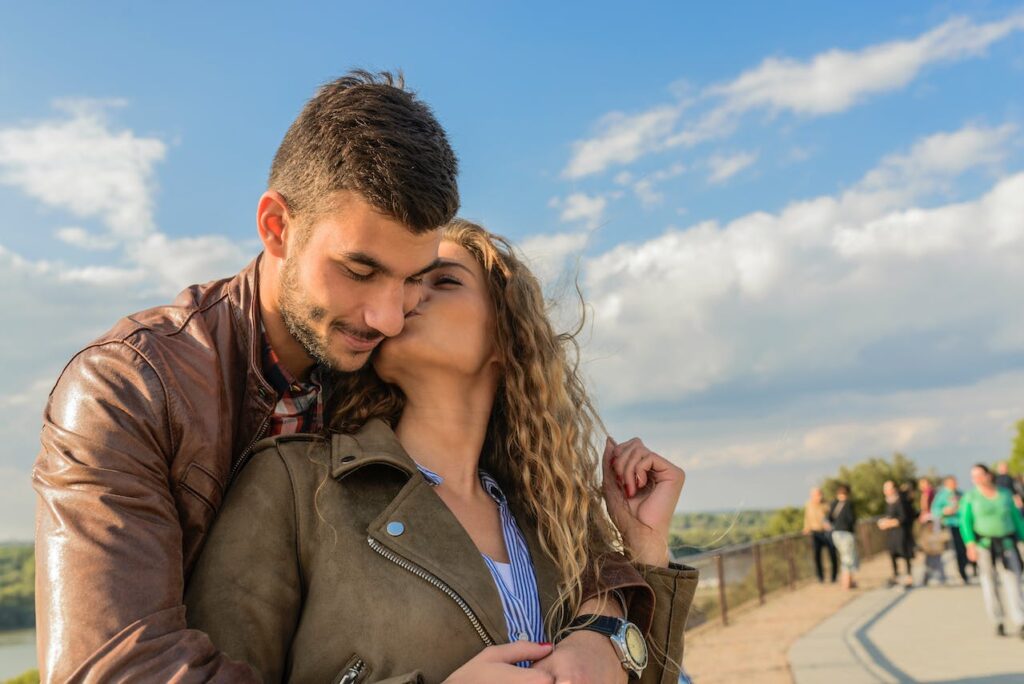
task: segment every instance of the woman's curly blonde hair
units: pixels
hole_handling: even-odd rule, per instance
[[[581,607],[584,576],[599,577],[601,561],[620,547],[618,535],[606,514],[597,477],[601,463],[593,438],[600,422],[579,373],[579,348],[576,340],[583,323],[571,332],[557,333],[550,322],[540,284],[507,240],[472,222],[457,218],[442,229],[443,239],[462,246],[480,263],[485,273],[496,320],[496,340],[503,371],[490,419],[480,466],[499,480],[511,500],[521,505],[536,523],[541,546],[559,570],[561,582],[559,599],[544,620],[549,635],[556,636]],[[404,407],[404,396],[397,387],[383,383],[369,367],[346,378],[334,393],[331,430],[354,432],[372,418],[380,418],[395,427]]]

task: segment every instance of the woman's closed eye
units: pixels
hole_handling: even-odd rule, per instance
[[[431,283],[433,287],[439,287],[443,288],[448,287],[454,287],[461,286],[462,282],[455,276],[447,273],[443,273],[435,276],[432,283]]]

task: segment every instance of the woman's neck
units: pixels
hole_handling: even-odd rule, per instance
[[[441,476],[448,491],[463,496],[472,496],[479,488],[478,467],[481,452],[485,439],[497,383],[489,379],[458,377],[432,377],[429,381],[402,388],[406,396],[405,408],[395,430],[396,435],[405,450],[416,462]]]

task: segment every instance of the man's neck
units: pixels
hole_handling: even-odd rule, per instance
[[[416,462],[441,476],[447,489],[461,496],[472,497],[480,487],[478,476],[479,461],[490,417],[496,383],[465,377],[436,376],[425,382],[405,387],[406,403],[402,416],[395,428],[396,435],[404,448]]]
[[[278,283],[276,277],[265,269],[260,269],[259,304],[263,327],[271,346],[279,361],[296,380],[306,381],[315,363],[302,346],[290,333],[281,314],[278,304]]]

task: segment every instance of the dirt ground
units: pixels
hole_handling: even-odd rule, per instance
[[[862,564],[858,578],[859,588],[849,592],[841,590],[838,585],[812,583],[800,585],[793,591],[785,590],[769,595],[764,606],[754,603],[749,607],[729,612],[729,626],[723,626],[719,623],[704,625],[686,634],[684,668],[696,684],[732,683],[742,681],[755,681],[759,684],[788,684],[793,681],[786,656],[790,647],[795,641],[862,591],[882,586],[891,572],[887,554],[879,554]]]

